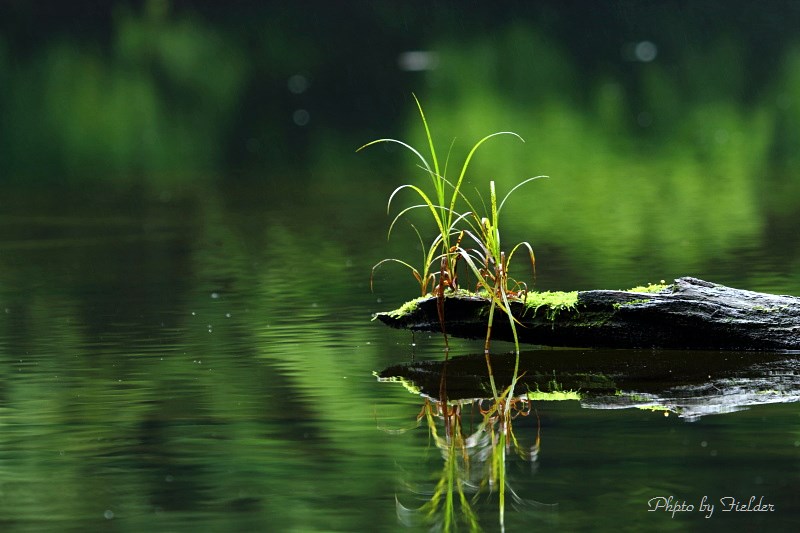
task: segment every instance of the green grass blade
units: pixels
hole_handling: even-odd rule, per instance
[[[524,139],[516,133],[508,131],[502,131],[493,133],[484,137],[473,146],[464,162],[458,179],[455,185],[455,192],[459,191],[470,162],[478,148],[486,141],[496,136],[503,135],[512,135],[524,142]],[[451,201],[451,208],[455,207],[456,194],[454,195]]]
[[[410,269],[415,277],[420,281],[422,279],[420,274],[418,270],[414,267],[408,263],[399,259],[393,258],[387,258],[380,261],[373,266],[370,277],[370,286],[371,292],[373,289],[373,283],[375,270],[382,265],[388,262],[395,262],[400,264]]]
[[[409,150],[417,156],[422,162],[425,168],[428,172],[432,172],[429,163],[421,153],[410,145],[402,141],[396,139],[388,138],[384,138],[380,139],[377,139],[363,145],[356,150],[356,153],[368,147],[376,144],[385,142],[398,144],[404,147]]]
[[[412,95],[415,101],[422,120],[432,159],[434,166],[433,170],[436,176],[440,175],[438,161],[431,133],[423,109],[419,100],[413,92]],[[434,185],[437,191],[437,195],[440,201],[440,205],[444,203],[443,190],[442,186],[434,180]],[[429,171],[430,167],[426,165]]]
[[[523,246],[527,248],[531,262],[532,270],[535,278],[535,257],[534,252],[531,245],[527,242],[520,242],[514,246],[508,256],[507,264],[510,265],[513,256],[517,249]]]
[[[425,192],[417,186],[410,184],[404,184],[395,189],[390,196],[387,206],[388,211],[391,207],[391,203],[395,195],[400,191],[404,189],[410,189],[418,194],[431,212],[434,218],[437,227],[441,234],[445,234],[445,226],[441,216],[440,216],[436,206],[433,203]]]

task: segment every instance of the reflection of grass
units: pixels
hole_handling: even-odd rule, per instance
[[[471,530],[479,529],[476,515],[464,489],[469,485],[469,456],[467,452],[467,443],[461,428],[461,405],[450,406],[446,404],[436,404],[426,401],[423,410],[430,434],[435,443],[444,453],[445,463],[438,483],[430,500],[420,509],[429,521],[434,519],[438,512],[442,511],[442,530],[448,531],[457,524],[460,517]],[[444,437],[439,436],[434,415],[439,407],[445,410],[442,414],[446,424]],[[460,513],[456,513],[456,502],[460,505]]]
[[[517,417],[530,415],[533,411],[529,397],[510,397],[511,388],[507,388],[497,397],[489,400],[486,409],[481,408],[482,401],[447,404],[426,399],[418,418],[425,421],[432,441],[442,452],[444,463],[431,496],[427,502],[414,510],[397,502],[397,510],[401,521],[409,525],[428,525],[442,531],[455,531],[462,525],[471,531],[481,530],[475,508],[482,493],[497,494],[498,518],[501,531],[504,527],[507,499],[511,499],[515,505],[520,504],[551,510],[554,506],[523,499],[511,488],[507,475],[508,459],[516,455],[526,461],[536,461],[540,444],[538,430],[535,443],[529,447],[521,445],[514,432],[512,423]],[[469,434],[465,432],[462,417],[470,406],[480,407],[481,421]]]

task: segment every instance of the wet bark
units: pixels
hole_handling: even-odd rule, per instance
[[[542,307],[535,309],[520,302],[512,302],[512,312],[519,322],[517,329],[520,342],[538,345],[580,347],[773,350],[778,349],[800,349],[800,298],[736,289],[689,277],[682,277],[658,293],[648,293],[608,290],[579,291],[576,306],[571,309],[554,310]],[[451,295],[444,299],[444,326],[448,335],[475,339],[485,338],[490,300],[476,296]],[[432,297],[419,302],[413,310],[403,314],[394,312],[378,313],[375,318],[392,327],[421,331],[442,332],[436,298]],[[492,331],[492,340],[513,340],[507,317],[496,311]]]

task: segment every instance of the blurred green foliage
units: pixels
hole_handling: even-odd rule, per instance
[[[798,146],[800,139],[800,46],[793,29],[800,12],[786,3],[759,10],[742,1],[729,11],[694,2],[679,16],[665,6],[603,5],[590,13],[563,2],[543,2],[507,10],[478,6],[464,12],[456,4],[396,5],[312,3],[303,8],[274,3],[223,8],[209,4],[149,0],[138,5],[110,4],[104,9],[84,11],[58,2],[39,10],[20,2],[0,24],[0,179],[33,183],[145,184],[164,194],[198,179],[228,183],[241,174],[273,184],[296,184],[273,195],[322,195],[344,207],[357,195],[359,205],[343,224],[355,232],[365,220],[380,224],[384,197],[416,169],[398,153],[355,157],[354,148],[375,137],[389,136],[424,145],[409,94],[416,91],[430,115],[436,143],[446,147],[455,136],[455,157],[488,131],[512,130],[521,133],[527,144],[492,143],[476,158],[468,179],[481,191],[493,179],[502,193],[527,176],[546,174],[553,178],[522,189],[511,201],[508,239],[529,240],[547,253],[539,258],[540,281],[548,280],[548,255],[575,266],[573,288],[591,288],[608,283],[608,272],[652,271],[659,279],[691,273],[719,272],[718,265],[741,260],[743,273],[754,250],[800,249],[794,226],[800,193]],[[398,53],[413,49],[428,50],[437,57],[434,70],[403,73],[398,67]],[[653,57],[638,58],[631,50],[650,39]],[[656,280],[620,277],[620,287]],[[763,287],[789,284],[771,278]],[[304,112],[306,122],[294,120],[296,112]],[[376,259],[395,252],[375,252]]]
[[[639,5],[613,1],[587,10],[568,2],[546,1],[500,9],[478,4],[465,11],[458,3],[394,4],[312,2],[301,6],[274,2],[222,6],[214,3],[150,0],[143,2],[7,3],[0,24],[0,143],[0,167],[4,179],[52,182],[69,180],[168,183],[236,173],[260,175],[279,166],[328,174],[331,167],[352,169],[346,154],[379,131],[396,131],[402,121],[414,118],[405,104],[412,89],[426,101],[447,103],[440,113],[484,131],[494,131],[496,121],[516,132],[524,119],[566,116],[562,124],[542,123],[528,138],[532,141],[561,134],[564,144],[577,129],[583,136],[551,153],[555,160],[571,159],[576,152],[626,159],[630,152],[618,149],[617,141],[648,140],[635,149],[659,148],[716,165],[720,151],[730,153],[743,142],[768,149],[772,168],[792,169],[800,133],[793,98],[800,75],[795,32],[800,13],[791,3],[778,2],[762,8],[737,0],[723,10],[710,3]],[[438,53],[438,69],[428,73],[400,71],[398,54],[414,49]],[[629,49],[648,38],[659,48],[653,62],[632,61]],[[718,129],[724,128],[732,143],[713,142]],[[298,110],[305,114],[307,122],[298,126],[292,118]],[[556,174],[544,159],[539,166],[545,173]],[[287,88],[290,77],[299,76],[303,83]],[[470,129],[455,132],[466,141]]]
[[[8,91],[3,129],[8,150],[4,150],[12,176],[27,179],[34,177],[48,181],[75,178],[95,180],[128,180],[151,172],[184,174],[218,168],[221,158],[219,146],[229,131],[232,113],[240,97],[246,70],[246,58],[217,31],[191,18],[170,19],[159,2],[150,2],[141,15],[122,8],[115,13],[112,42],[106,47],[74,40],[58,39],[34,53],[30,60],[12,69],[13,82]]]

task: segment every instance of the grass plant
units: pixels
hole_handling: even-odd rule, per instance
[[[423,251],[419,268],[401,259],[392,257],[381,260],[373,266],[369,282],[372,287],[376,269],[387,263],[396,263],[408,268],[419,285],[421,295],[432,294],[437,297],[437,309],[447,349],[448,345],[444,314],[445,292],[458,290],[458,263],[463,260],[477,280],[476,287],[491,299],[484,348],[493,396],[497,403],[499,397],[491,366],[490,345],[495,312],[498,309],[507,316],[513,335],[517,358],[510,396],[517,377],[520,350],[516,327],[518,323],[511,311],[511,300],[525,297],[528,290],[527,284],[513,280],[508,273],[512,257],[521,248],[526,251],[535,277],[535,258],[532,246],[526,241],[513,246],[508,253],[502,248],[500,236],[500,213],[511,194],[523,185],[543,176],[529,178],[515,185],[498,204],[495,181],[489,181],[489,205],[479,196],[483,209],[482,217],[462,189],[469,165],[480,146],[493,137],[509,135],[525,142],[519,134],[509,131],[500,131],[484,136],[472,146],[462,164],[455,179],[447,178],[452,142],[443,166],[440,161],[428,122],[419,99],[413,95],[423,126],[428,147],[428,156],[404,141],[391,138],[379,138],[359,147],[357,151],[382,143],[398,144],[413,154],[431,185],[427,190],[415,184],[407,183],[396,187],[389,196],[386,213],[391,213],[393,200],[403,191],[410,190],[419,202],[400,209],[391,222],[387,232],[388,240],[397,222],[413,211],[421,209],[430,214],[437,235],[426,247],[421,232],[412,224]],[[472,247],[462,242],[465,236],[474,243]]]
[[[402,184],[393,190],[387,202],[387,212],[391,212],[392,204],[396,196],[404,190],[412,191],[421,203],[416,203],[401,209],[391,222],[387,234],[387,240],[391,235],[394,227],[398,221],[412,211],[419,209],[427,210],[430,214],[437,234],[428,246],[421,245],[424,251],[421,267],[417,268],[403,260],[396,258],[387,258],[377,263],[373,268],[373,275],[376,268],[388,262],[396,262],[410,269],[413,276],[419,284],[422,296],[431,292],[442,294],[444,290],[457,288],[457,263],[459,255],[458,250],[462,233],[458,228],[458,224],[472,213],[460,214],[458,210],[460,199],[464,198],[462,186],[470,164],[479,147],[491,138],[502,135],[510,135],[522,140],[517,133],[506,131],[500,131],[485,136],[474,144],[465,158],[455,179],[451,180],[447,174],[450,155],[449,151],[442,167],[429,125],[420,102],[414,94],[414,99],[422,121],[428,145],[428,158],[410,144],[397,139],[383,138],[374,140],[360,147],[357,151],[382,143],[395,143],[410,151],[419,161],[419,165],[429,179],[431,186],[428,190],[411,183]],[[421,243],[423,242],[420,232],[412,225]]]

